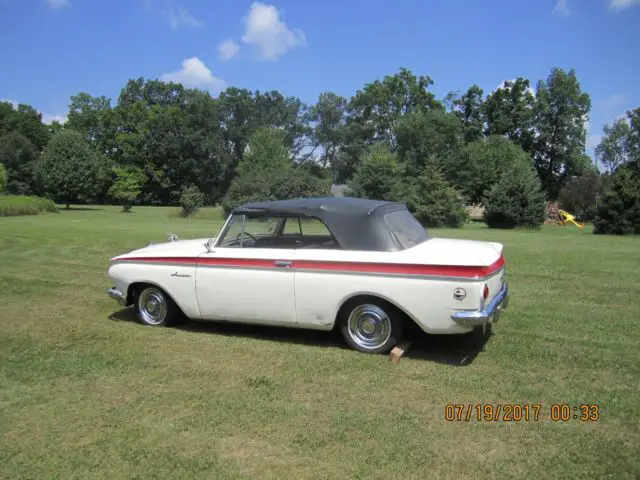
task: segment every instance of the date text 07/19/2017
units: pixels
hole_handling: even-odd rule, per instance
[[[562,403],[552,404],[546,407],[542,404],[494,403],[464,403],[458,404],[449,402],[444,409],[444,417],[446,421],[457,422],[536,422],[549,420],[553,422],[597,422],[601,419],[600,405],[593,403],[576,404]]]

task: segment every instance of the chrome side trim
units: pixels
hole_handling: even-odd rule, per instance
[[[488,322],[497,323],[501,310],[506,309],[508,305],[509,297],[509,292],[508,285],[505,281],[501,289],[483,309],[477,310],[470,310],[454,312],[451,316],[452,320],[458,324],[467,327],[471,327],[480,326]]]
[[[126,306],[126,300],[125,296],[121,291],[114,287],[108,289],[108,294],[111,298],[115,300],[120,304],[124,306]]]
[[[493,277],[501,272],[501,270],[496,271],[485,277],[462,277],[424,274],[425,275],[420,275],[397,273],[381,273],[371,272],[349,271],[330,270],[310,269],[305,269],[295,268],[294,264],[294,272],[299,273],[330,274],[340,275],[363,276],[395,278],[414,279],[419,280],[444,281],[460,283],[475,283],[485,281]]]

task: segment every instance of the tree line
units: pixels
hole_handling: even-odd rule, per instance
[[[157,80],[130,79],[113,105],[111,99],[82,93],[72,96],[66,123],[43,125],[40,114],[30,106],[0,103],[0,161],[6,171],[6,189],[9,193],[47,196],[61,203],[106,202],[176,205],[183,195],[196,195],[196,203],[232,205],[245,200],[281,198],[328,193],[331,183],[348,183],[352,195],[403,200],[425,224],[458,225],[464,221],[464,204],[485,204],[489,221],[495,226],[539,225],[544,218],[544,202],[569,197],[575,202],[576,181],[601,176],[585,152],[587,120],[591,104],[589,94],[582,91],[575,71],[553,68],[548,77],[533,84],[523,77],[508,81],[487,95],[477,84],[438,100],[430,89],[434,82],[427,76],[417,76],[407,68],[367,84],[348,99],[332,92],[323,92],[314,106],[275,91],[260,92],[230,87],[214,98],[207,92]],[[605,136],[595,153],[609,173],[638,164],[639,108],[605,129]],[[604,193],[599,181],[596,196]]]

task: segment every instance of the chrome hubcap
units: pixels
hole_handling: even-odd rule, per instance
[[[138,302],[140,314],[146,323],[154,325],[164,322],[167,312],[167,305],[163,295],[157,288],[146,288],[141,294]]]
[[[381,308],[376,305],[370,304],[364,304],[355,308],[351,313],[348,319],[348,331],[351,338],[357,345],[364,349],[372,350],[381,346],[387,342],[391,334],[391,322],[386,312]]]

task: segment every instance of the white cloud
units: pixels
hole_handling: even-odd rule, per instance
[[[52,9],[57,10],[66,7],[70,6],[71,4],[70,0],[45,0],[45,3]]]
[[[226,83],[221,79],[214,76],[209,68],[197,57],[192,57],[182,61],[182,68],[176,71],[167,73],[161,76],[162,81],[181,83],[186,86],[195,87],[205,87],[214,91],[218,92],[222,90],[226,87]]]
[[[18,102],[14,100],[10,99],[0,99],[0,102],[4,102],[9,103],[12,105],[13,109],[17,109],[18,105]]]
[[[203,26],[203,22],[198,19],[194,16],[188,11],[182,8],[169,8],[169,9],[162,11],[162,15],[169,20],[171,27],[175,29],[179,28],[183,26],[194,27],[199,27]]]
[[[240,50],[240,46],[232,40],[228,40],[219,44],[217,48],[219,55],[221,61],[227,61],[234,57]]]
[[[640,5],[640,0],[610,0],[609,8],[616,11],[621,11],[630,8],[635,5]]]
[[[568,7],[568,0],[557,0],[557,2],[552,12],[566,16],[570,15],[570,11]]]
[[[245,29],[242,38],[242,42],[250,45],[254,45],[257,50],[259,58],[263,60],[276,60],[289,51],[297,47],[306,45],[306,39],[304,33],[299,29],[293,29],[292,31],[280,17],[280,13],[275,6],[266,4],[259,2],[254,2],[251,6],[247,15],[244,19]]]

